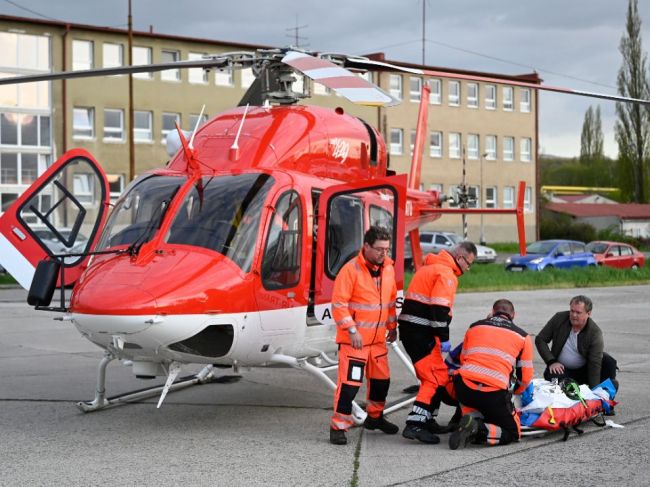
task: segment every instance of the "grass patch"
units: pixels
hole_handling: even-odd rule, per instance
[[[608,267],[599,267],[560,269],[554,269],[539,271],[510,272],[505,270],[503,264],[475,264],[468,273],[459,278],[458,292],[520,290],[558,288],[593,287],[650,284],[650,265],[635,271],[616,269]],[[412,273],[405,273],[405,286],[407,287],[412,277]]]
[[[7,273],[3,273],[1,274],[0,275],[0,284],[17,284],[16,280],[9,274]]]

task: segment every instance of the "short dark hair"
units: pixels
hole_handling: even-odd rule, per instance
[[[391,234],[386,228],[378,226],[371,226],[366,232],[364,236],[364,242],[370,245],[374,245],[377,240],[391,240]]]
[[[514,306],[512,302],[506,299],[499,299],[494,302],[492,309],[494,314],[503,314],[507,316],[511,321],[514,316],[515,311]]]
[[[578,295],[578,296],[573,297],[570,302],[570,306],[571,305],[578,303],[583,303],[586,312],[591,312],[593,307],[593,303],[591,299],[586,296],[582,295]]]
[[[469,254],[473,254],[475,257],[477,254],[477,249],[475,244],[469,241],[463,241],[456,245],[456,249],[461,249],[465,252]]]

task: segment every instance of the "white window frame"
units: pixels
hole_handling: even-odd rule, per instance
[[[466,84],[467,90],[467,108],[479,108],[479,87],[478,83],[471,82]]]
[[[462,138],[460,133],[456,132],[450,132],[448,137],[449,143],[449,159],[460,159],[461,157]]]
[[[497,135],[485,135],[485,159],[491,161],[496,160],[497,156]]]
[[[124,111],[121,109],[116,109],[104,108],[104,124],[103,141],[107,143],[121,143],[125,141],[124,134]],[[119,113],[119,127],[107,126],[106,123],[106,112],[114,112]],[[116,134],[120,137],[107,137],[107,134]]]
[[[235,84],[233,70],[231,66],[227,66],[227,67],[215,70],[215,85],[219,86],[230,87],[234,87]]]
[[[73,139],[80,140],[93,140],[95,137],[95,111],[93,107],[73,107]],[[77,125],[77,113],[85,112],[88,123],[84,125]],[[76,131],[84,131],[89,132],[89,136],[78,132]]]
[[[497,186],[489,186],[485,188],[485,208],[497,208]],[[493,193],[489,197],[489,192]]]
[[[504,136],[502,146],[503,144],[503,161],[514,161],[515,142],[515,138],[510,136]]]
[[[153,142],[153,114],[151,111],[141,110],[134,110],[134,120],[133,135],[135,143],[149,143],[149,144]],[[148,127],[136,127],[136,121],[138,114],[143,114],[147,115],[148,121]]]
[[[528,88],[520,88],[520,112],[525,113],[529,113],[531,110],[531,90]]]
[[[125,174],[107,174],[107,179],[109,183],[109,190],[110,188],[110,184],[119,183],[119,191],[110,190],[110,197],[112,200],[116,199],[120,196],[123,191],[125,187]]]
[[[484,89],[485,93],[485,98],[484,105],[486,110],[496,110],[496,85],[491,84],[487,84]]]
[[[117,43],[110,43],[106,42],[102,44],[103,68],[109,68],[120,67],[124,65],[124,45]],[[109,62],[111,56],[117,54],[117,61]],[[114,52],[110,52],[114,49],[117,50]]]
[[[447,82],[448,88],[448,106],[460,106],[460,92],[461,88],[460,86],[460,82],[456,80],[451,80]]]
[[[410,155],[412,156],[414,151],[414,147],[416,136],[416,130],[414,129],[412,129],[410,133]]]
[[[188,82],[191,84],[204,85],[208,84],[209,80],[209,76],[208,71],[202,68],[189,68],[188,71]],[[188,55],[188,60],[200,60],[204,58],[205,53],[189,52]]]
[[[76,199],[85,206],[93,203],[94,199],[94,179],[92,174],[88,173],[73,173],[73,193]]]
[[[479,159],[480,145],[480,139],[479,134],[468,134],[467,145],[467,159],[477,160]]]
[[[515,188],[512,186],[505,186],[503,189],[503,208],[509,209],[515,207]]]
[[[442,158],[443,152],[443,137],[441,131],[432,131],[430,134],[430,157],[435,158]],[[434,138],[437,138],[437,144],[434,143]]]
[[[411,102],[418,103],[421,101],[422,82],[422,78],[410,76],[409,81],[409,98]]]
[[[163,112],[161,116],[161,143],[166,145],[166,138],[169,133],[174,131],[175,127],[167,129],[164,128],[165,123],[165,118],[169,118],[173,117],[175,122],[176,122],[180,125],[181,121],[181,117],[180,113],[172,112]]]
[[[181,78],[180,69],[168,69],[160,72],[160,77],[161,81],[170,82],[180,82]],[[175,62],[180,61],[180,51],[176,50],[167,49],[163,49],[161,52],[161,63],[171,62]],[[170,60],[165,60],[164,57],[166,55],[171,55],[172,59]]]
[[[402,75],[398,74],[389,74],[389,91],[391,95],[398,100],[402,100],[403,96]]]
[[[502,105],[504,111],[514,111],[514,88],[511,86],[502,86]]]
[[[390,131],[390,155],[403,155],[403,129],[399,128],[391,128]]]
[[[527,137],[520,138],[520,161],[525,162],[532,162],[532,139]]]
[[[77,39],[73,39],[72,44],[72,70],[74,71],[92,69],[94,68],[94,42],[89,40]]]
[[[133,46],[133,64],[139,66],[152,64],[152,48],[144,46]],[[139,79],[153,79],[153,72],[143,72],[141,73],[134,73],[132,77]],[[139,57],[142,56],[144,62],[139,62]]]
[[[528,213],[532,213],[533,209],[532,202],[532,187],[528,186],[525,187],[524,196],[524,212]]]
[[[429,85],[431,90],[429,103],[433,105],[440,105],[442,100],[442,84],[440,79],[435,78],[429,80]]]

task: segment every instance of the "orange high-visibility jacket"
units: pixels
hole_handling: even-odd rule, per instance
[[[501,314],[487,319],[479,321],[470,326],[465,335],[461,355],[461,365],[457,373],[469,381],[468,386],[474,388],[478,384],[480,389],[485,391],[496,390],[508,390],[513,384],[516,395],[523,392],[533,377],[533,350],[530,336],[506,317]]]
[[[360,251],[358,256],[344,265],[337,276],[334,285],[332,299],[332,314],[337,326],[336,342],[340,344],[351,344],[348,330],[351,326],[355,325],[363,340],[364,346],[376,343],[385,343],[386,329],[396,329],[396,299],[397,291],[393,261],[386,256],[379,278],[372,278],[367,262]]]
[[[451,320],[453,304],[458,283],[458,277],[462,273],[452,255],[442,250],[439,254],[427,254],[424,266],[415,273],[407,291],[399,320],[402,324],[406,322],[413,324],[431,327],[436,335],[441,337],[443,341],[448,339],[448,326]]]

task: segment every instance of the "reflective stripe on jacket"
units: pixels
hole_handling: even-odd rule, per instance
[[[507,318],[500,314],[491,318],[479,321],[471,325],[465,335],[461,355],[461,366],[458,372],[463,378],[468,386],[475,388],[475,385],[486,386],[486,390],[506,390],[510,388],[512,379],[515,385],[514,393],[522,393],[533,377],[533,355],[532,342],[529,335]]]
[[[372,277],[366,261],[361,251],[358,256],[344,265],[335,279],[332,297],[332,314],[337,326],[336,343],[351,344],[348,329],[354,325],[363,339],[363,344],[384,343],[386,330],[396,328],[396,302],[397,290],[392,259],[386,258],[381,269],[380,278],[376,279]],[[380,283],[380,290],[376,282]]]

